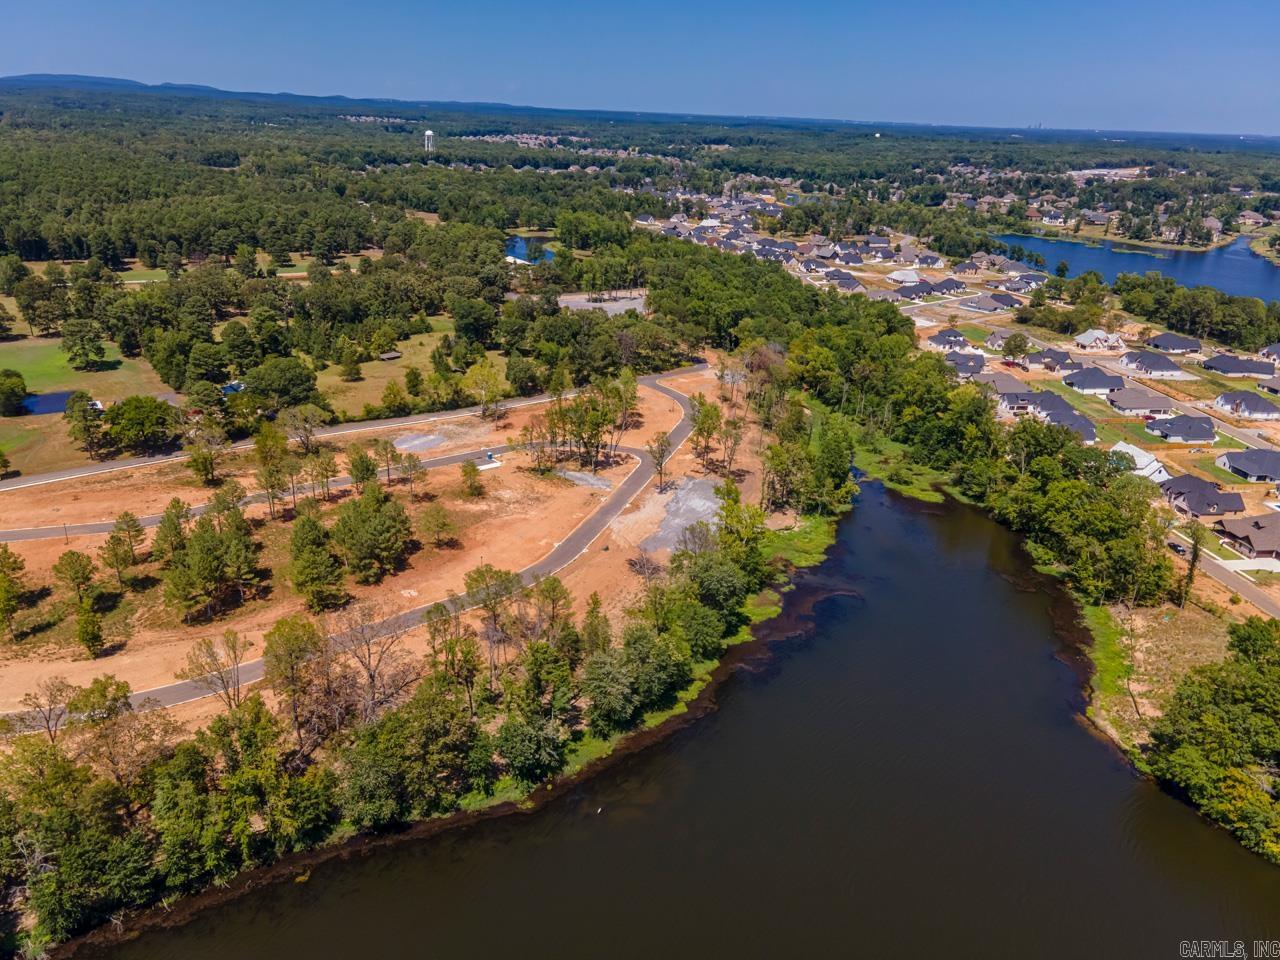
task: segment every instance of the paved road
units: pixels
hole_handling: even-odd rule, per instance
[[[91,476],[185,460],[188,454],[184,451],[121,459],[58,471],[17,477],[0,481],[0,492],[23,489]],[[473,416],[481,412],[479,405],[453,410],[391,418],[338,424],[318,429],[315,435],[320,439],[405,426],[421,425]],[[507,401],[498,405],[504,411],[548,402],[551,398],[548,393],[533,397]],[[253,440],[243,440],[232,445],[231,450],[252,448]],[[639,378],[641,382],[647,382],[649,378]]]
[[[648,483],[655,473],[654,465],[644,450],[620,446],[618,450],[637,458],[637,465],[593,513],[586,518],[545,556],[519,573],[526,584],[559,571],[587,550],[594,541]],[[137,707],[173,706],[210,696],[208,688],[197,681],[182,681],[134,693],[131,699]],[[639,378],[640,382],[675,400],[682,410],[682,419],[669,433],[672,455],[683,443],[692,431],[692,407],[687,397],[657,380],[706,367],[700,365],[685,370]],[[385,619],[378,625],[388,632],[418,625],[424,613],[439,600],[421,604]],[[240,683],[250,683],[261,679],[264,671],[262,659],[243,663],[240,669]],[[456,601],[461,610],[471,605],[465,594]],[[472,451],[449,459],[474,458],[479,451]]]
[[[1217,557],[1206,551],[1202,551],[1199,569],[1255,605],[1260,610],[1271,617],[1280,619],[1280,602],[1271,594],[1261,588],[1253,581],[1239,572],[1226,567]],[[1170,537],[1168,542],[1171,547],[1176,544],[1186,548],[1191,541],[1179,533]]]

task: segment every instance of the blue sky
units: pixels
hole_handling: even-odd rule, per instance
[[[6,14],[0,74],[47,72],[117,76],[148,82],[192,82],[232,89],[417,99],[496,101],[543,106],[994,125],[1280,134],[1280,4],[1271,0],[1104,0],[1030,4],[1001,0],[883,0],[811,5],[753,0],[650,0],[642,3],[490,0],[275,3],[234,0],[193,4],[139,0],[125,4],[63,0],[53,4],[16,3]]]

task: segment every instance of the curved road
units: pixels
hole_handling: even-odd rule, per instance
[[[638,464],[609,495],[596,511],[587,517],[544,557],[519,572],[526,585],[561,570],[588,549],[590,545],[648,483],[656,471],[648,454],[641,449],[619,446],[617,450],[637,458]],[[209,688],[198,681],[182,681],[134,693],[131,698],[136,707],[173,706],[211,696]],[[672,456],[692,432],[691,401],[683,394],[657,381],[661,379],[705,368],[705,364],[674,371],[638,378],[638,382],[652,388],[676,401],[682,412],[682,418],[669,433]],[[439,600],[421,604],[380,621],[378,626],[387,632],[406,629],[421,623],[422,614]],[[245,684],[260,680],[264,673],[263,661],[259,659],[240,665],[240,683]],[[475,450],[427,461],[436,467],[473,458],[485,451]],[[472,606],[464,595],[457,600],[460,610]],[[407,422],[422,422],[415,418]],[[494,447],[487,450],[509,449]],[[382,425],[396,425],[383,421]]]

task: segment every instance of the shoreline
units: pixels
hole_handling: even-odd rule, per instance
[[[1132,253],[1154,255],[1147,251],[1163,251],[1171,253],[1182,253],[1201,254],[1227,247],[1250,233],[1238,233],[1228,234],[1204,247],[1153,240],[1135,240],[1120,236],[1099,236],[1087,234],[1058,233],[1052,236],[1021,229],[999,231],[1004,234],[1048,241],[1060,241],[1107,249],[1117,253]],[[1127,246],[1144,249],[1123,249]],[[1108,242],[1113,245],[1109,248],[1105,246]]]
[[[213,886],[165,905],[163,901],[132,914],[116,925],[106,924],[49,949],[46,955],[51,960],[64,960],[128,943],[148,933],[181,927],[208,911],[240,899],[258,889],[287,882],[306,883],[313,869],[331,862],[362,857],[404,842],[425,840],[450,831],[510,816],[532,813],[619,762],[655,746],[717,708],[716,695],[721,685],[746,663],[765,651],[779,637],[762,635],[756,629],[776,621],[783,612],[783,595],[794,589],[798,575],[820,566],[837,540],[838,525],[851,514],[857,499],[838,517],[816,517],[779,532],[775,556],[790,557],[778,578],[743,603],[749,621],[729,640],[723,653],[704,673],[696,669],[691,684],[678,694],[674,705],[645,718],[635,729],[607,741],[605,752],[587,758],[568,772],[515,798],[494,796],[487,804],[416,822],[390,832],[357,834],[331,844],[285,856],[271,864],[244,871],[222,887]],[[814,540],[814,527],[822,534],[820,540]]]

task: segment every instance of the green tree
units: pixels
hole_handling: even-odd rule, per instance
[[[108,408],[103,416],[110,439],[118,446],[137,453],[147,453],[159,450],[171,443],[177,434],[175,409],[165,402],[149,396],[132,396]]]
[[[76,625],[77,642],[87,651],[91,658],[96,658],[105,647],[105,639],[100,615],[93,609],[91,605],[82,603],[78,609]]]
[[[469,497],[476,498],[484,496],[485,490],[477,464],[473,461],[468,460],[461,463],[461,472],[464,494]]]
[[[83,604],[86,593],[92,585],[96,570],[93,560],[86,554],[75,550],[68,550],[61,554],[52,567],[52,571],[57,579],[76,594],[77,603]]]
[[[353,443],[347,448],[348,465],[352,482],[358,490],[362,491],[366,485],[375,480],[377,475],[377,463],[359,443]]]
[[[444,506],[437,502],[432,502],[426,506],[421,515],[419,522],[419,528],[425,538],[438,548],[451,540],[455,532],[455,524]]]
[[[293,583],[311,611],[317,612],[338,606],[346,600],[346,594],[342,585],[342,571],[338,560],[331,550],[329,533],[311,512],[300,514],[295,522],[291,536],[291,566]]]
[[[17,416],[25,412],[25,406],[28,390],[23,375],[18,371],[10,369],[1,369],[0,374],[0,416]]]
[[[366,482],[359,498],[341,506],[333,530],[333,540],[355,578],[360,583],[376,583],[399,568],[403,562],[412,538],[411,526],[402,506],[385,492],[375,480]]]
[[[102,412],[94,406],[90,394],[84,391],[74,391],[68,399],[62,417],[68,428],[68,433],[72,441],[81,447],[91,458],[97,456],[103,448],[103,433],[104,429]]]
[[[62,326],[62,337],[61,348],[68,356],[68,361],[72,368],[78,370],[95,370],[105,357],[105,348],[101,329],[94,320],[74,317],[67,320]]]

